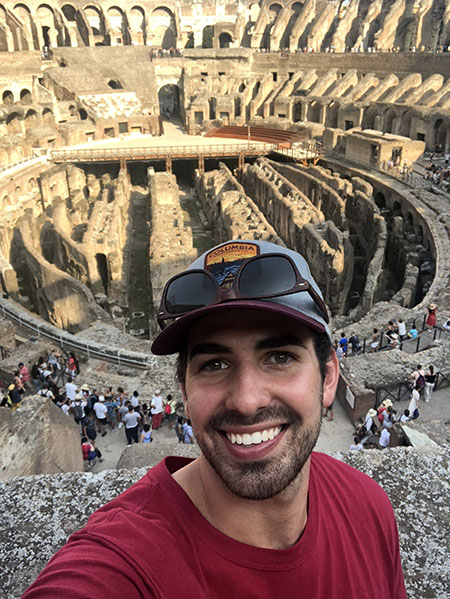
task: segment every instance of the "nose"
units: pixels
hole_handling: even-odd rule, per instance
[[[254,364],[244,363],[238,369],[234,371],[234,376],[230,384],[226,398],[226,409],[236,411],[246,417],[252,417],[261,407],[266,407],[271,403],[273,396],[271,386],[265,375]]]

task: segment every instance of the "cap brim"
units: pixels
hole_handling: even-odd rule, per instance
[[[177,353],[183,348],[188,330],[197,320],[209,314],[220,310],[241,309],[258,309],[267,312],[280,314],[299,322],[319,332],[323,332],[327,333],[326,327],[305,314],[281,304],[260,300],[237,300],[204,307],[187,314],[179,318],[161,331],[152,343],[151,350],[155,355],[167,355]]]

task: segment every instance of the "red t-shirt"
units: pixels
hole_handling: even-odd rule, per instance
[[[166,458],[129,489],[93,514],[84,529],[72,535],[66,545],[58,552],[24,595],[22,599],[132,599],[157,597],[163,599],[255,599],[405,599],[406,595],[400,563],[397,529],[391,505],[384,491],[369,477],[326,455],[313,452],[308,495],[308,521],[302,536],[294,546],[285,550],[264,549],[244,544],[227,537],[209,524],[170,474],[190,461],[185,458]]]

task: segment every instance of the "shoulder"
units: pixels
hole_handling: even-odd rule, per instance
[[[331,493],[335,502],[336,498],[336,490],[338,490],[339,500],[342,504],[347,502],[353,506],[355,505],[355,498],[363,499],[365,504],[372,507],[375,505],[378,509],[380,505],[386,505],[390,507],[390,502],[386,493],[379,484],[367,475],[342,462],[324,454],[314,452],[312,455],[311,472],[315,486],[326,494]],[[358,504],[363,503],[358,500]]]

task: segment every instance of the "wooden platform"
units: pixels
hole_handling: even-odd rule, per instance
[[[289,131],[263,127],[243,126],[226,126],[214,129],[205,135],[205,137],[215,137],[233,139],[248,139],[251,141],[259,141],[282,146],[288,148],[296,141],[304,141],[304,136],[298,132]]]

